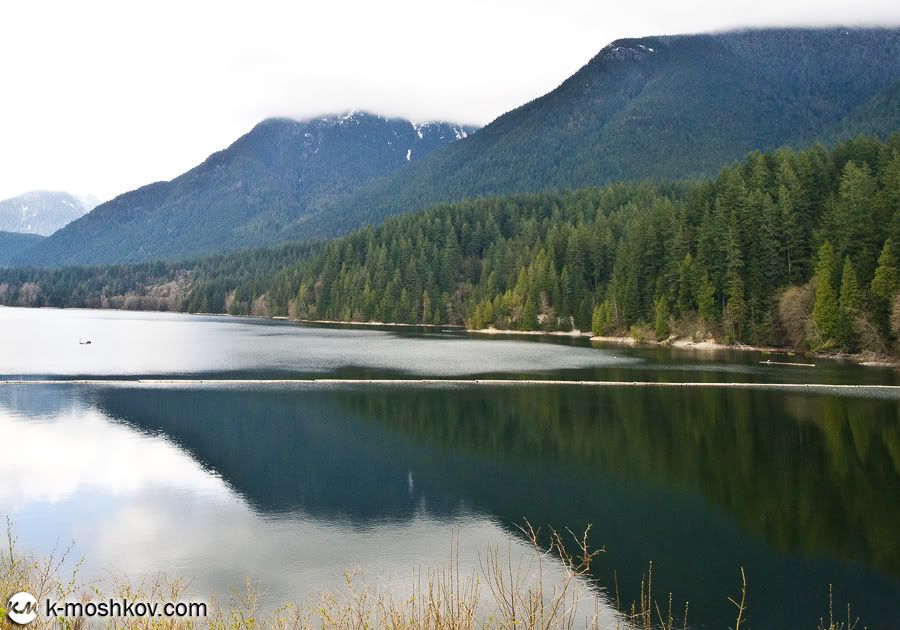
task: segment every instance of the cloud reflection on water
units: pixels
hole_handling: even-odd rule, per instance
[[[480,560],[488,546],[507,546],[513,558],[528,558],[529,547],[492,520],[459,506],[452,515],[433,515],[422,505],[404,518],[353,522],[330,516],[320,517],[300,510],[278,513],[260,512],[216,474],[163,434],[151,434],[109,417],[71,387],[28,387],[6,388],[0,396],[0,434],[28,448],[11,449],[0,461],[0,503],[11,520],[20,545],[39,556],[75,543],[73,562],[83,558],[82,576],[90,580],[116,575],[138,580],[162,572],[187,578],[191,594],[206,599],[213,593],[223,599],[251,577],[264,592],[263,605],[274,607],[290,600],[305,601],[323,590],[344,587],[343,570],[360,567],[371,580],[390,586],[398,597],[410,593],[418,572],[442,568],[450,558],[453,536],[458,536],[461,574],[477,574]],[[547,580],[562,576],[558,563],[547,565]],[[614,619],[607,606],[601,601],[602,615]]]

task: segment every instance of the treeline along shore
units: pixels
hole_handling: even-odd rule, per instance
[[[402,215],[328,242],[284,245],[185,262],[47,269],[0,268],[0,305],[139,309],[285,317],[291,319],[445,325],[525,331],[592,331],[594,335],[662,339],[671,336],[820,351],[897,355],[900,320],[900,133],[884,141],[861,136],[829,148],[819,144],[800,151],[785,149],[752,154],[708,180],[669,182],[622,182],[598,188],[481,198]]]

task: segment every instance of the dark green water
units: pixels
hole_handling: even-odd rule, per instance
[[[0,500],[25,546],[38,553],[74,539],[90,573],[111,569],[139,576],[163,569],[192,578],[195,591],[224,593],[250,575],[264,583],[272,602],[301,598],[340,581],[340,571],[353,563],[404,581],[417,566],[438,566],[447,560],[452,531],[460,532],[464,562],[475,568],[479,549],[513,535],[521,520],[579,531],[591,523],[593,541],[607,549],[594,565],[593,582],[628,601],[637,597],[640,580],[652,560],[654,589],[662,601],[670,590],[676,602],[688,600],[693,627],[725,628],[734,623],[728,597],[737,591],[741,566],[749,579],[749,628],[812,628],[827,611],[828,585],[834,585],[835,609],[844,614],[846,601],[869,628],[894,628],[900,592],[900,402],[890,397],[842,396],[763,390],[436,386],[145,387],[117,386],[0,386],[0,438],[6,444],[39,444],[44,457],[38,465],[32,453],[7,454],[0,462]],[[602,350],[540,341],[479,341],[471,355],[464,338],[308,329],[286,341],[279,327],[241,323],[218,331],[219,320],[173,319],[177,334],[233,354],[232,364],[177,371],[181,374],[267,373],[265,367],[241,360],[244,350],[258,357],[274,327],[279,342],[313,349],[271,373],[359,374],[505,374],[500,364],[532,366],[512,371],[514,376],[637,373],[666,380],[774,380],[789,375],[820,382],[893,382],[894,372],[833,364],[806,371],[777,372],[747,356],[709,361],[695,355],[652,350]],[[360,344],[393,349],[389,362],[412,356],[410,371],[358,350]],[[40,370],[39,374],[104,373],[106,365],[78,367]],[[31,356],[15,374],[37,374]],[[179,353],[172,364],[198,361]],[[135,371],[151,374],[143,357]]]

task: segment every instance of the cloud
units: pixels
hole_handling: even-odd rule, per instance
[[[898,24],[900,7],[895,1],[854,2],[779,2],[767,0],[720,3],[689,1],[676,4],[654,0],[640,3],[504,1],[378,2],[350,0],[337,4],[317,0],[301,3],[277,2],[120,2],[88,0],[79,3],[53,2],[6,3],[0,11],[5,28],[0,41],[0,74],[4,82],[3,113],[0,119],[0,198],[37,188],[90,192],[106,198],[155,180],[172,178],[226,145],[266,116],[306,117],[323,112],[358,108],[420,120],[441,118],[481,124],[555,87],[611,40],[625,36],[713,30],[747,25]]]
[[[0,410],[0,435],[10,436],[10,443],[21,447],[6,448],[0,462],[0,504],[8,507],[26,505],[31,502],[60,503],[79,495],[94,493],[115,496],[176,490],[222,497],[230,492],[223,481],[183,454],[176,446],[163,437],[138,436],[135,431],[122,425],[112,424],[105,416],[91,409],[82,408],[70,415],[64,414],[51,421],[22,421]]]

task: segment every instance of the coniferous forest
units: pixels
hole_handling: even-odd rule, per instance
[[[754,155],[710,181],[684,184],[619,184],[565,193],[492,198],[443,207],[389,221],[381,228],[367,229],[328,245],[322,254],[300,265],[291,276],[300,285],[294,302],[274,306],[299,318],[465,324],[470,328],[495,327],[528,330],[592,330],[599,335],[631,331],[642,337],[700,333],[742,343],[807,345],[818,348],[887,350],[892,336],[891,319],[897,287],[897,244],[900,239],[900,136],[884,144],[861,138],[828,150],[819,145],[798,153],[784,150]]]
[[[900,329],[900,134],[884,142],[862,137],[835,146],[756,153],[710,180],[666,183],[632,182],[570,191],[483,198],[406,214],[322,245],[277,247],[190,262],[40,270],[0,270],[0,303],[39,306],[102,306],[282,316],[298,319],[444,324],[524,330],[592,330],[596,335],[630,334],[642,339],[663,339],[672,334],[758,345],[784,345],[818,350],[895,353]],[[146,300],[163,286],[169,286],[169,300]]]

